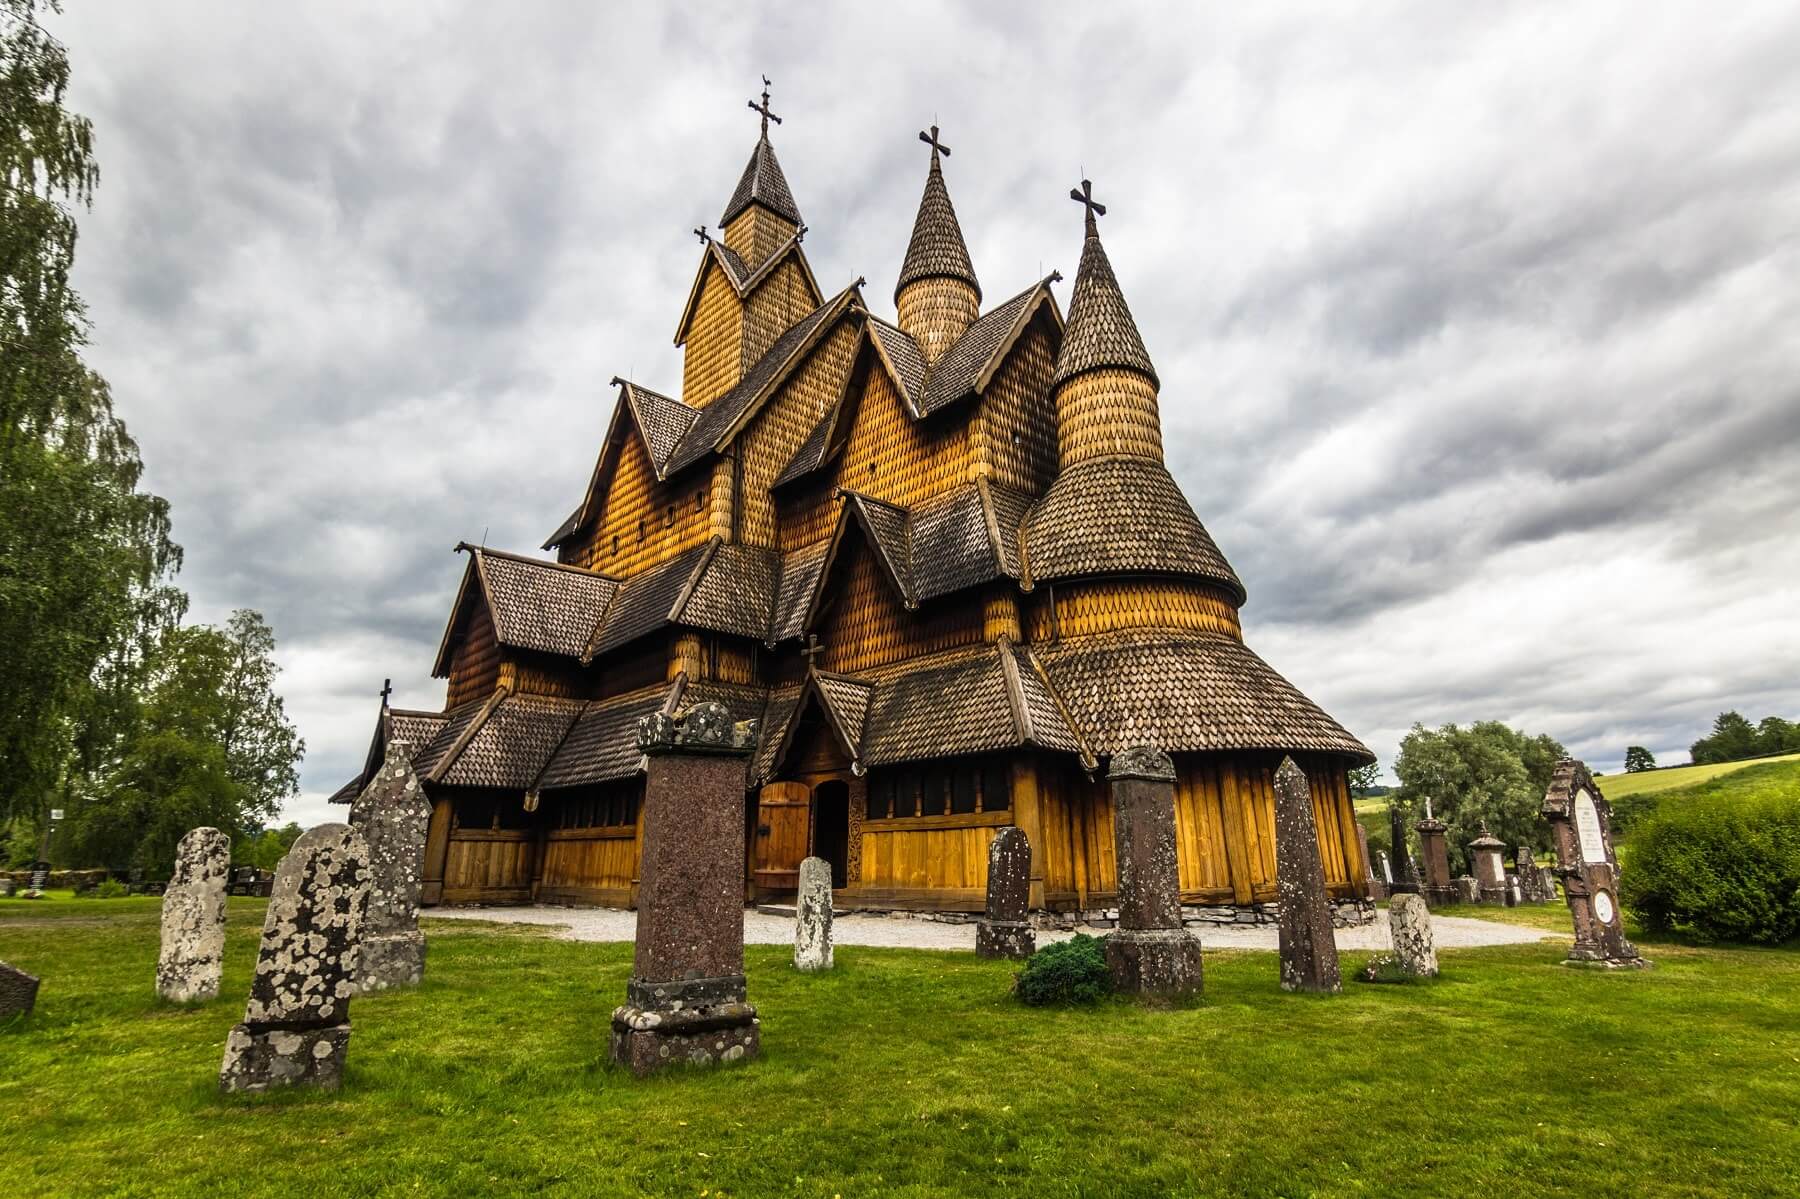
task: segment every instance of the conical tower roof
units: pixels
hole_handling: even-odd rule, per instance
[[[721,226],[726,225],[753,204],[761,204],[770,211],[798,225],[803,223],[789,186],[765,131],[753,152],[719,222]]]
[[[896,287],[896,297],[908,284],[924,278],[945,277],[965,281],[974,289],[979,303],[980,289],[955,211],[944,182],[935,125],[929,137],[921,132],[921,138],[932,145],[931,162],[910,242]]]
[[[1053,378],[1054,385],[1083,372],[1099,368],[1116,367],[1138,370],[1160,385],[1155,371],[1097,232],[1096,212],[1104,214],[1105,209],[1077,190],[1070,195],[1087,204],[1086,237]]]

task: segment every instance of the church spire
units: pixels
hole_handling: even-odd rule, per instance
[[[749,101],[747,106],[761,115],[761,131],[759,140],[719,222],[729,235],[732,221],[755,205],[759,205],[797,228],[803,221],[768,137],[769,122],[780,124],[783,120],[770,108],[770,80],[764,75],[761,102]]]
[[[952,150],[941,142],[937,125],[919,133],[920,140],[931,146],[930,166],[911,238],[896,287],[895,298],[900,328],[916,340],[929,366],[958,339],[979,314],[980,290],[956,214],[944,183],[940,158],[949,156]]]
[[[1085,242],[1052,380],[1058,423],[1059,460],[1062,468],[1100,458],[1142,458],[1161,463],[1163,455],[1157,393],[1159,381],[1099,237],[1097,219],[1107,208],[1093,199],[1091,182],[1084,180],[1069,196],[1085,207]]]

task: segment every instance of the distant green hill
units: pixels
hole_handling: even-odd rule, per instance
[[[1599,780],[1603,793],[1612,804],[1615,827],[1622,837],[1628,837],[1632,826],[1639,825],[1657,810],[1703,798],[1749,801],[1771,795],[1785,796],[1800,805],[1800,755],[1787,755],[1782,757],[1608,777]],[[1626,788],[1617,784],[1654,775],[1686,775],[1689,781],[1666,786]]]
[[[1685,787],[1731,773],[1775,763],[1790,763],[1800,761],[1800,753],[1785,756],[1700,765],[1694,765],[1647,771],[1598,776],[1597,780],[1606,799],[1615,803],[1621,798],[1648,792],[1655,792]]]

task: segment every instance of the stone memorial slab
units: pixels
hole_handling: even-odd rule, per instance
[[[1389,908],[1391,938],[1397,961],[1406,973],[1419,977],[1435,977],[1439,974],[1430,912],[1422,897],[1414,895],[1395,896]]]
[[[1001,828],[989,846],[986,903],[983,917],[977,925],[976,953],[985,959],[1025,959],[1035,951],[1035,934],[1028,922],[1031,857],[1029,841],[1023,830],[1015,826]]]
[[[1541,810],[1552,827],[1558,859],[1558,870],[1576,934],[1567,959],[1568,964],[1636,968],[1650,965],[1622,933],[1622,914],[1617,904],[1619,871],[1610,833],[1610,806],[1582,762],[1566,758],[1557,764]]]
[[[1416,893],[1419,889],[1419,876],[1413,866],[1409,851],[1404,819],[1398,804],[1389,803],[1390,831],[1391,878],[1387,879],[1391,893]]]
[[[349,1015],[369,894],[368,850],[361,834],[347,825],[334,823],[311,828],[297,840],[279,866],[268,905],[256,969],[244,1018],[228,1035],[220,1076],[222,1091],[263,1091],[278,1086],[307,1085],[333,1089],[340,1084],[351,1031]]]
[[[1164,1000],[1199,994],[1203,986],[1202,950],[1199,940],[1183,926],[1180,904],[1174,795],[1176,772],[1170,756],[1153,747],[1131,747],[1113,756],[1108,775],[1113,805],[1119,901],[1118,928],[1105,939],[1105,956],[1115,987],[1122,992]]]
[[[1275,776],[1275,821],[1278,927],[1281,987],[1285,990],[1335,994],[1341,990],[1341,977],[1308,780],[1291,758],[1284,758]]]
[[[1447,847],[1447,824],[1430,816],[1428,800],[1427,817],[1414,826],[1419,836],[1422,873],[1420,892],[1430,906],[1443,906],[1455,902],[1455,892],[1451,875]]]
[[[161,948],[156,974],[156,991],[162,999],[178,1003],[210,1001],[219,995],[226,924],[226,897],[230,852],[229,836],[214,827],[193,828],[178,843],[172,875],[164,891],[161,912]]]
[[[832,934],[833,900],[831,864],[822,858],[810,855],[800,863],[796,910],[796,934],[794,952],[794,966],[802,972],[818,972],[832,969],[834,964]]]
[[[1505,843],[1489,834],[1484,822],[1479,836],[1467,846],[1471,872],[1479,883],[1481,903],[1504,904],[1507,898],[1506,877],[1504,858]]]
[[[743,970],[744,838],[745,760],[756,746],[755,722],[733,724],[724,705],[707,702],[675,715],[659,712],[639,720],[637,745],[647,760],[634,966],[627,988],[627,1002],[612,1013],[611,1058],[640,1077],[679,1064],[704,1065],[753,1059],[760,1049],[760,1025],[747,993]]]
[[[417,985],[423,978],[427,945],[416,918],[422,889],[426,831],[432,810],[411,764],[411,746],[399,739],[388,743],[383,763],[351,808],[351,823],[363,834],[368,848],[370,884],[369,903],[357,973],[357,989],[365,994],[393,987]]]
[[[0,960],[0,1023],[33,1011],[41,979]]]

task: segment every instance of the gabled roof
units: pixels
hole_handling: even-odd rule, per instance
[[[913,577],[910,529],[907,509],[859,493],[845,490],[840,493],[846,501],[846,514],[854,514],[866,534],[877,559],[907,608],[916,608],[918,600]],[[848,522],[840,517],[839,537]]]
[[[979,302],[980,289],[955,211],[944,183],[938,151],[934,146],[927,178],[908,248],[895,289],[896,296],[910,283],[920,279],[938,277],[960,279],[974,288]]]
[[[624,582],[600,625],[594,630],[592,639],[580,655],[584,662],[671,623],[694,585],[708,557],[715,551],[720,541],[716,538],[644,570]]]
[[[874,347],[908,410],[916,415],[923,411],[929,370],[922,351],[915,340],[896,326],[871,315],[867,323],[867,330]]]
[[[770,143],[765,134],[757,144],[719,222],[722,228],[752,204],[760,204],[771,212],[798,225],[802,220],[794,198]]]
[[[1082,463],[1063,472],[1033,508],[1025,527],[1027,573],[1032,584],[1080,576],[1111,574],[1170,574],[1196,576],[1224,585],[1243,603],[1244,587],[1161,463],[1134,458],[1109,458]]]
[[[805,231],[799,228],[752,270],[737,253],[718,241],[710,238],[706,241],[701,260],[680,318],[674,340],[677,346],[685,343],[709,274],[709,266],[716,262],[740,301],[744,299],[775,274],[777,268],[790,257],[796,257],[815,304],[822,294],[801,246]]]
[[[430,780],[444,785],[520,789],[529,787],[544,768],[584,708],[580,701],[528,694],[504,694],[499,703],[487,708],[485,714],[453,753],[436,764]]]
[[[1020,574],[1016,522],[1009,514],[1019,508],[1010,489],[980,479],[913,506],[908,513],[915,589],[919,603],[999,578],[1018,578]],[[1007,496],[1004,517],[995,495]]]
[[[749,370],[736,386],[707,405],[679,444],[666,467],[670,476],[723,448],[784,379],[801,363],[842,314],[861,308],[859,279],[789,328]]]
[[[761,739],[752,766],[753,778],[761,780],[785,764],[809,701],[818,707],[831,734],[855,769],[861,761],[864,727],[873,684],[851,676],[810,670],[800,686],[772,694],[759,732]]]
[[[620,586],[616,579],[586,569],[459,543],[457,550],[471,555],[442,639],[433,671],[434,678],[448,676],[455,633],[469,604],[484,602],[500,645],[578,658]]]
[[[611,382],[621,388],[582,501],[541,547],[552,550],[579,530],[595,515],[593,509],[615,464],[625,428],[636,432],[659,482],[669,476],[668,461],[683,435],[693,426],[701,412],[677,400],[617,376]]]
[[[1167,752],[1257,749],[1338,753],[1365,763],[1374,760],[1368,749],[1236,638],[1228,635],[1127,630],[1032,647],[1057,695],[1096,753],[1111,755],[1136,745],[1152,745]]]
[[[1026,681],[1018,660],[1025,652],[1003,643],[941,653],[868,672],[860,677],[874,684],[864,726],[863,761],[874,766],[1032,745],[1082,754],[1082,742],[1048,697],[1041,680]]]
[[[665,683],[585,704],[530,788],[541,792],[610,781],[635,775],[642,769],[643,757],[635,739],[638,719],[660,710],[671,712],[676,704],[724,703],[735,721],[760,717],[766,704],[763,688],[713,683],[687,683],[684,677],[673,683]]]
[[[1053,386],[1086,371],[1107,367],[1120,367],[1140,371],[1156,383],[1157,375],[1111,267],[1090,211],[1082,256],[1070,305],[1068,319],[1052,380]]]
[[[780,559],[774,609],[768,637],[770,644],[803,636],[833,545],[829,539],[783,554]]]
[[[390,741],[405,741],[410,748],[410,760],[416,764],[450,719],[447,714],[390,708],[384,701],[380,710],[371,742],[362,770],[328,798],[328,803],[351,804],[385,759],[387,746]]]
[[[1054,272],[975,321],[932,368],[919,409],[921,416],[930,414],[972,393],[983,391],[1042,303],[1049,303],[1052,314],[1060,321],[1049,285],[1062,277]]]

